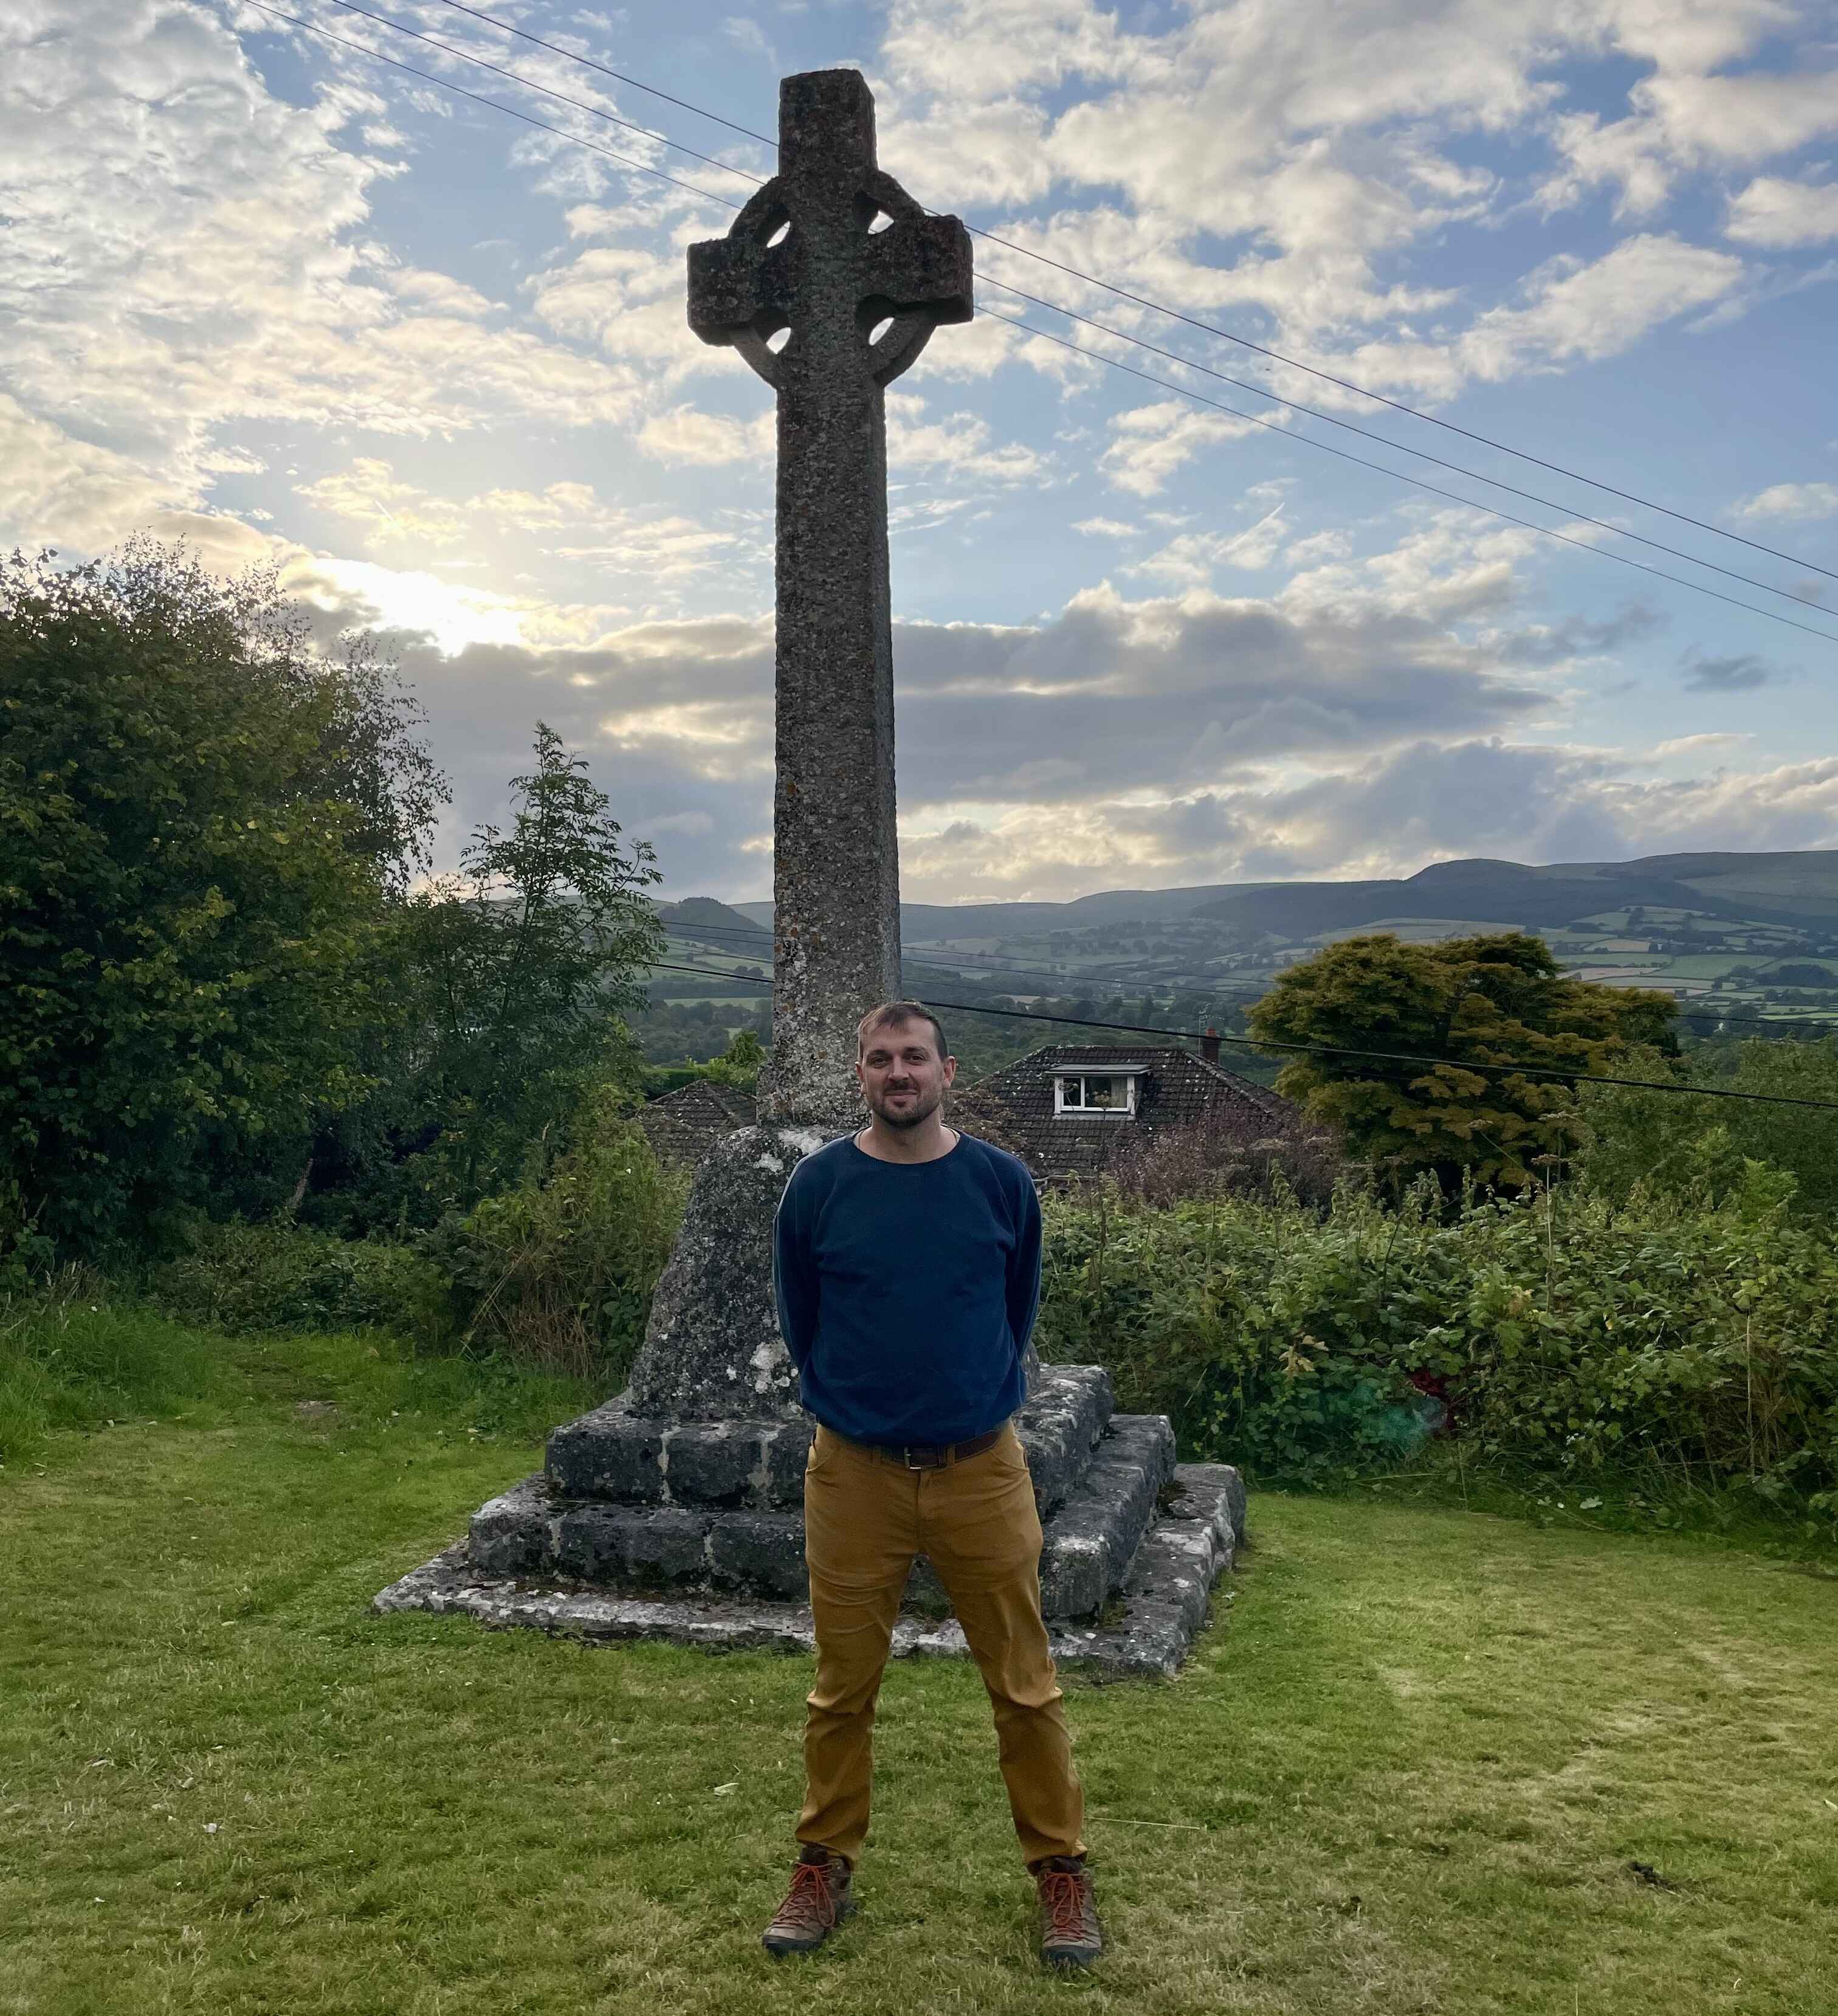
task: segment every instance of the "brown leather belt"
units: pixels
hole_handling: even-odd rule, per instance
[[[853,1445],[915,1471],[941,1468],[986,1451],[999,1442],[1005,1431],[1001,1427],[951,1445],[889,1445],[858,1442]],[[839,1436],[838,1440],[853,1441],[851,1438]]]

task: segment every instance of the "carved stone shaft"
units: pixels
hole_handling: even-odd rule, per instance
[[[972,265],[969,238],[958,220],[930,217],[876,166],[873,99],[858,72],[833,70],[790,77],[781,83],[780,171],[743,209],[727,237],[689,248],[689,322],[705,341],[735,345],[778,394],[774,1057],[760,1089],[761,1121],[847,1126],[856,1115],[854,1024],[865,1007],[901,990],[883,387],[915,359],[935,326],[970,318]]]

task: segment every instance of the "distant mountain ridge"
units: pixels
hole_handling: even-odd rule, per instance
[[[1066,902],[902,905],[902,935],[910,942],[1027,935],[1092,925],[1196,916],[1294,937],[1394,920],[1451,918],[1534,928],[1636,905],[1695,909],[1714,916],[1752,919],[1826,931],[1838,920],[1838,849],[1762,853],[1696,852],[1651,855],[1628,861],[1529,865],[1483,858],[1435,862],[1408,878],[1347,881],[1225,884],[1169,890],[1109,890]],[[741,923],[770,929],[770,903],[712,905]]]

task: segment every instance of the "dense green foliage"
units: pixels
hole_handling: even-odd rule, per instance
[[[142,542],[89,567],[59,571],[49,557],[0,563],[0,1287],[72,1260],[130,1265],[197,1244],[193,1219],[298,1219],[349,1237],[422,1229],[542,1172],[561,1150],[574,1116],[614,1085],[635,1096],[642,1065],[620,1013],[639,1000],[635,975],[662,941],[645,888],[657,879],[648,845],[627,842],[581,761],[539,722],[532,769],[512,781],[513,823],[476,830],[455,877],[418,882],[446,786],[417,735],[420,717],[391,667],[361,635],[324,656],[269,574],[224,583],[181,551]],[[373,1252],[304,1261],[297,1320],[340,1320],[368,1306],[357,1282],[390,1270]],[[253,1298],[277,1258],[247,1244]]]
[[[1325,1217],[1294,1205],[1227,1199],[1159,1210],[1122,1208],[1117,1197],[1052,1201],[1041,1340],[1048,1356],[1106,1363],[1124,1406],[1171,1413],[1189,1448],[1246,1463],[1257,1476],[1306,1474],[1409,1454],[1441,1430],[1475,1460],[1523,1464],[1581,1478],[1647,1467],[1722,1489],[1738,1485],[1838,1525],[1838,1254],[1824,1228],[1797,1220],[1786,1207],[1791,1181],[1753,1163],[1716,1202],[1616,1201],[1580,1190],[1510,1201],[1472,1199],[1452,1215],[1427,1184],[1390,1209],[1371,1195],[1343,1191]]]
[[[572,1145],[542,1175],[482,1200],[469,1212],[445,1218],[418,1243],[419,1256],[437,1269],[445,1286],[451,1332],[472,1348],[505,1348],[522,1361],[599,1381],[606,1388],[620,1384],[643,1336],[653,1290],[669,1252],[688,1190],[687,1176],[660,1167],[641,1129],[624,1112],[622,1096],[602,1089],[574,1120]]]
[[[647,843],[625,844],[605,797],[549,728],[538,723],[534,769],[511,781],[514,812],[509,831],[482,825],[464,849],[459,874],[431,883],[405,905],[396,938],[402,977],[395,1016],[375,1035],[376,1093],[312,1143],[312,1182],[300,1201],[308,1219],[353,1234],[422,1229],[543,1167],[581,1108],[609,1084],[635,1093],[642,1064],[620,1014],[639,999],[635,976],[662,941],[645,888],[658,878]]]
[[[1696,1200],[1724,1193],[1739,1179],[1746,1161],[1765,1161],[1793,1179],[1795,1211],[1830,1220],[1838,1204],[1838,1115],[1818,1107],[1763,1103],[1774,1098],[1838,1103],[1838,1039],[1746,1039],[1698,1046],[1672,1066],[1664,1058],[1634,1059],[1634,1075],[1760,1095],[1757,1100],[1691,1098],[1667,1092],[1586,1086],[1580,1089],[1581,1139],[1577,1166],[1592,1186],[1613,1196],[1647,1195]]]
[[[39,1256],[143,1237],[178,1204],[203,1197],[213,1174],[349,1105],[368,1089],[360,1033],[388,1010],[390,898],[443,790],[415,740],[401,697],[365,651],[328,662],[308,651],[304,623],[264,576],[227,585],[169,550],[139,545],[113,560],[59,573],[45,560],[0,561],[0,1244]]]
[[[1315,1047],[1284,1063],[1277,1088],[1343,1135],[1349,1154],[1404,1176],[1429,1170],[1451,1190],[1465,1179],[1515,1190],[1534,1180],[1543,1158],[1563,1155],[1575,1142],[1574,1085],[1562,1078],[1465,1069],[1460,1063],[1387,1063],[1362,1052],[1502,1066],[1519,1064],[1543,1071],[1612,1075],[1635,1046],[1673,1050],[1671,998],[1655,992],[1596,986],[1559,977],[1556,959],[1541,939],[1512,931],[1428,944],[1408,944],[1388,934],[1345,939],[1286,970],[1249,1014],[1251,1034],[1269,1042]]]
[[[621,1379],[642,1336],[653,1291],[670,1248],[688,1186],[683,1175],[660,1168],[617,1088],[602,1087],[587,1096],[555,1157],[516,1184],[449,1213],[412,1240],[347,1239],[285,1222],[199,1226],[189,1251],[153,1269],[147,1286],[156,1303],[171,1315],[239,1334],[378,1326],[436,1349],[509,1353],[518,1361],[611,1385]]]

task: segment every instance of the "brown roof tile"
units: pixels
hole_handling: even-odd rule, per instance
[[[948,1114],[953,1123],[1020,1157],[1040,1181],[1058,1183],[1102,1175],[1123,1142],[1141,1139],[1142,1133],[1193,1125],[1224,1104],[1239,1108],[1275,1133],[1290,1131],[1300,1121],[1299,1109],[1283,1097],[1178,1046],[1136,1046],[1125,1051],[1092,1046],[1047,1046],[984,1079],[951,1099]],[[1128,1118],[1084,1118],[1054,1113],[1055,1075],[1083,1066],[1134,1070],[1139,1077],[1137,1113]]]
[[[719,1138],[756,1123],[757,1103],[752,1092],[700,1078],[645,1104],[636,1116],[660,1161],[694,1165],[700,1161]]]

